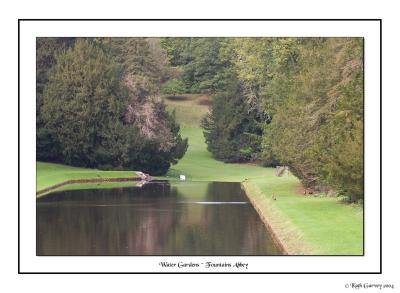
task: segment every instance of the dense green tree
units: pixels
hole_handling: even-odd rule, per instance
[[[334,85],[327,94],[327,103],[324,108],[326,112],[316,140],[315,149],[319,156],[318,172],[325,183],[333,187],[343,194],[351,196],[351,200],[357,200],[363,197],[364,182],[363,163],[363,61],[363,39],[344,39],[332,46],[334,52],[336,69],[338,73],[337,80]]]
[[[37,159],[46,161],[50,160],[57,161],[57,158],[60,156],[61,150],[60,146],[55,139],[53,133],[44,125],[41,108],[43,104],[43,90],[48,81],[48,76],[51,69],[56,63],[57,55],[74,44],[75,38],[37,38],[36,41],[36,131],[37,143],[36,147]]]
[[[202,126],[204,129],[204,134],[208,149],[213,155],[217,159],[227,162],[243,162],[256,159],[260,151],[260,145],[262,134],[262,119],[257,111],[250,109],[248,104],[244,103],[242,97],[240,89],[236,89],[226,93],[220,93],[214,96],[212,105],[209,114],[202,120]]]
[[[170,37],[166,38],[161,38],[161,45],[165,50],[167,54],[170,65],[174,67],[184,65],[190,62],[194,58],[192,52],[191,54],[189,48],[192,38],[187,38],[183,37],[181,38]]]
[[[103,168],[107,169],[124,168],[146,171],[156,175],[164,174],[171,165],[184,155],[187,147],[187,140],[183,140],[179,133],[179,128],[172,115],[167,112],[164,103],[155,97],[164,74],[157,67],[161,67],[158,54],[145,39],[127,39],[123,38],[111,39],[95,38],[97,39],[78,39],[74,46],[58,54],[56,63],[49,73],[43,96],[43,105],[40,110],[46,129],[52,133],[54,141],[60,148],[59,161],[72,165]],[[38,140],[37,145],[43,144],[43,140]]]
[[[128,169],[142,170],[153,175],[162,175],[166,173],[171,165],[177,163],[179,159],[183,157],[188,147],[188,139],[182,139],[179,132],[180,128],[176,122],[174,116],[168,113],[165,109],[165,104],[159,104],[157,105],[163,109],[158,113],[163,113],[168,128],[171,134],[174,138],[173,142],[166,148],[160,148],[165,142],[165,138],[160,136],[153,139],[144,139],[140,136],[134,135],[131,133],[127,133],[127,144],[128,142],[127,155],[128,159],[126,165]]]
[[[270,125],[266,125],[264,140],[271,148],[280,161],[290,166],[293,173],[301,179],[306,186],[330,186],[355,200],[363,197],[363,183],[362,148],[363,140],[362,121],[363,117],[362,50],[362,40],[353,38],[316,38],[298,40],[292,49],[297,55],[295,65],[289,65],[286,61],[277,67],[278,74],[274,75],[274,81],[267,90],[274,96],[275,114]],[[280,90],[283,83],[287,86],[284,91]],[[290,76],[289,84],[286,79]]]
[[[171,64],[180,68],[181,73],[180,78],[185,85],[185,89],[192,93],[199,93],[214,94],[225,90],[229,85],[230,80],[234,77],[231,64],[231,58],[228,52],[231,47],[229,39],[223,38],[167,38],[162,40],[162,44],[168,53]]]
[[[238,161],[246,161],[263,159],[263,163],[270,166],[277,163],[276,159],[272,157],[267,159],[260,156],[263,131],[263,126],[271,120],[270,108],[265,105],[269,101],[265,97],[264,89],[269,77],[266,71],[268,58],[265,58],[268,54],[269,39],[234,38],[224,41],[224,47],[220,51],[219,59],[228,59],[230,77],[224,88],[224,93],[214,95],[210,113],[203,123],[206,140],[210,150],[216,158],[229,162]]]
[[[166,67],[167,61],[167,55],[159,45],[159,40],[152,38],[148,39],[142,38],[108,38],[102,40],[102,47],[113,56],[122,67],[123,71],[121,80],[127,91],[129,102],[124,117],[124,123],[131,125],[138,129],[141,141],[134,140],[138,145],[131,145],[127,163],[130,168],[138,168],[156,175],[164,174],[169,167],[183,157],[188,145],[187,139],[183,140],[179,133],[179,127],[176,123],[173,116],[167,111],[163,101],[157,97],[163,82],[171,77],[171,71]]]
[[[114,57],[116,62],[122,66],[123,70],[123,81],[131,90],[130,94],[142,98],[158,94],[162,84],[170,78],[170,69],[166,66],[168,62],[166,53],[160,46],[159,39],[151,38],[100,38],[95,40],[108,54]]]
[[[43,118],[47,126],[54,134],[57,141],[62,147],[63,161],[69,164],[93,167],[98,166],[99,157],[112,149],[119,154],[111,158],[113,166],[122,154],[116,150],[122,147],[117,143],[122,140],[113,138],[120,126],[119,118],[123,116],[128,102],[119,81],[121,76],[121,67],[107,56],[102,50],[87,40],[78,40],[73,48],[66,50],[65,53],[59,55],[57,62],[49,76],[49,81],[44,89]]]

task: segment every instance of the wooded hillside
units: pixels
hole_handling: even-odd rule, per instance
[[[305,186],[323,189],[330,188],[354,200],[363,199],[363,39],[359,38],[169,38],[162,41],[163,46],[167,50],[171,65],[181,73],[180,78],[174,81],[180,88],[190,92],[208,93],[213,95],[213,101],[209,115],[202,121],[208,148],[216,158],[228,162],[261,161],[265,166],[288,165],[292,173],[299,177]]]

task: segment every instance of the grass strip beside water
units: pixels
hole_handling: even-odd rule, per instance
[[[297,179],[292,176],[287,177],[273,177],[261,179],[254,179],[247,181],[243,184],[247,193],[255,205],[259,209],[269,222],[278,238],[284,243],[289,254],[343,255],[363,255],[363,214],[362,207],[358,205],[341,204],[335,198],[312,196],[305,196],[298,193],[299,185]]]
[[[37,172],[36,181],[37,183],[36,188],[36,192],[44,189],[61,183],[66,181],[73,180],[87,179],[122,178],[138,178],[134,171],[105,171],[94,169],[81,168],[58,164],[41,162],[37,162],[36,166]],[[79,183],[70,185],[75,189],[81,189],[88,188],[88,186],[93,186],[96,184],[90,183]],[[65,185],[56,190],[71,189]],[[122,182],[117,184],[121,185]]]

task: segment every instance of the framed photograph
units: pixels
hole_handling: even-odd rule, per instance
[[[307,273],[336,274],[381,273],[381,19],[315,20],[222,19],[194,20],[72,20],[20,19],[18,23],[19,41],[19,178],[19,273],[141,273],[284,274]]]

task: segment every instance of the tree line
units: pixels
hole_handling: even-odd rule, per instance
[[[305,187],[325,189],[330,188],[354,201],[363,199],[363,38],[165,38],[160,42],[168,55],[170,65],[178,74],[164,85],[162,91],[171,94],[179,92],[206,93],[213,96],[210,112],[202,123],[208,148],[215,158],[227,162],[243,162],[254,161],[267,166],[288,165],[292,173],[300,179]]]

